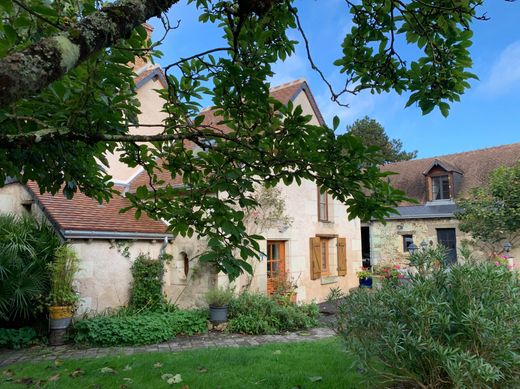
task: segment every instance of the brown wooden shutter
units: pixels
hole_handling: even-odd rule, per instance
[[[321,251],[320,238],[316,237],[312,237],[310,240],[310,278],[313,280],[319,279],[321,276]]]
[[[346,238],[337,238],[337,267],[338,275],[341,276],[345,276],[347,273],[347,266],[346,245]]]

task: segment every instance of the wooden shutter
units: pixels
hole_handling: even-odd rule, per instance
[[[313,280],[319,279],[321,276],[321,251],[320,238],[316,237],[312,237],[310,240],[310,278]]]
[[[347,266],[346,245],[346,238],[337,238],[337,267],[338,275],[341,276],[345,276],[347,273]]]

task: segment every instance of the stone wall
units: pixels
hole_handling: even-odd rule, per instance
[[[286,204],[286,214],[293,219],[291,225],[287,227],[272,228],[259,233],[267,239],[261,242],[261,250],[266,252],[267,240],[285,241],[286,270],[290,278],[298,284],[297,293],[297,302],[324,301],[331,288],[339,287],[345,292],[359,284],[355,273],[361,266],[361,247],[360,224],[359,220],[348,221],[346,206],[329,196],[329,222],[318,222],[318,191],[315,183],[305,179],[300,186],[293,184],[289,186],[280,185],[281,194]],[[311,280],[310,273],[310,257],[309,238],[321,235],[331,237],[329,241],[329,262],[330,274],[315,280]],[[251,262],[255,270],[253,279],[245,274],[237,282],[237,289],[241,289],[247,286],[251,290],[265,293],[267,284],[267,270],[266,257],[259,261],[255,260]],[[337,251],[336,247],[337,237],[346,238],[347,246],[347,276],[337,276]],[[227,283],[223,274],[219,279],[219,284]]]
[[[414,243],[419,247],[421,242],[425,241],[430,245],[437,245],[437,228],[456,228],[457,251],[463,240],[469,240],[470,236],[462,232],[458,228],[458,221],[452,218],[444,218],[442,219],[413,219],[394,221],[387,221],[386,225],[379,222],[371,222],[370,227],[371,250],[372,264],[386,262],[405,265],[408,261],[407,258],[409,254],[403,250],[403,235],[412,235]]]

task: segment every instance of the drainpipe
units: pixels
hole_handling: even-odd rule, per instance
[[[162,258],[164,256],[165,250],[169,242],[169,238],[166,236],[165,235],[163,242],[163,243],[160,249],[159,257]]]

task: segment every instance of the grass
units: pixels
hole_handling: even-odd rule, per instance
[[[166,352],[139,354],[128,356],[113,356],[94,359],[68,360],[58,362],[20,363],[7,367],[0,376],[0,388],[33,387],[58,388],[155,388],[212,389],[249,388],[328,388],[362,388],[361,376],[350,368],[352,360],[345,352],[339,339],[332,338],[321,341],[266,345],[254,347],[202,349],[175,353]],[[169,384],[165,381],[168,377],[160,378],[163,374],[180,375],[182,382]]]

